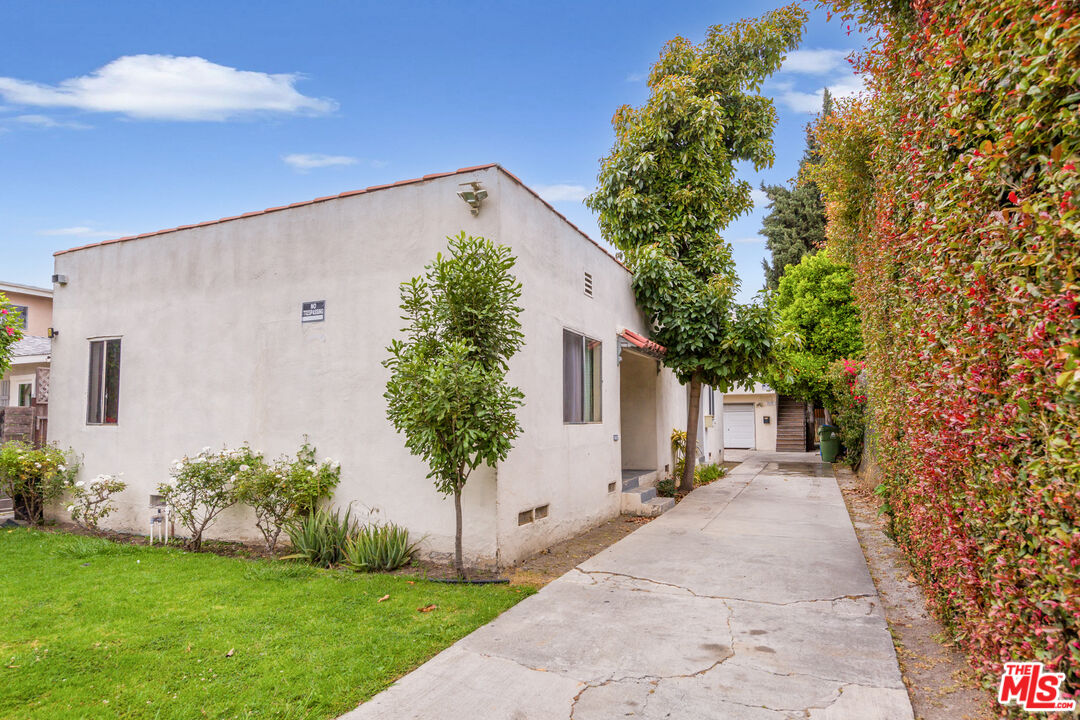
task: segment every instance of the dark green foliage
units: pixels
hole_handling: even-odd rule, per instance
[[[674,497],[676,488],[675,483],[675,479],[671,478],[664,478],[666,479],[659,480],[656,485],[657,495],[661,497]]]
[[[793,187],[762,184],[761,189],[768,195],[770,212],[764,219],[761,234],[766,237],[766,247],[771,251],[772,260],[762,260],[768,289],[775,290],[778,286],[779,280],[788,266],[798,264],[803,257],[817,251],[825,243],[825,208],[818,186],[803,174],[807,166],[819,163],[820,155],[817,141],[810,126],[807,130],[807,148],[800,164],[800,170]],[[832,110],[831,96],[826,88],[821,116],[827,116]]]

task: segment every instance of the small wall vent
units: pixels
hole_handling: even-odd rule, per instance
[[[585,271],[584,276],[584,294],[589,297],[593,297],[593,279],[591,273]]]
[[[519,526],[531,523],[547,517],[549,508],[548,503],[525,511],[519,512],[518,517],[518,522]]]

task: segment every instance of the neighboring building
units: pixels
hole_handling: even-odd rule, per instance
[[[49,368],[50,341],[47,336],[52,320],[52,291],[47,289],[5,282],[0,282],[0,293],[6,297],[9,303],[15,306],[23,319],[24,337],[12,346],[11,366],[0,379],[0,407],[17,406],[29,407],[37,395],[39,368]]]
[[[686,423],[687,389],[658,364],[664,349],[646,339],[647,327],[635,305],[628,270],[503,168],[485,165],[61,252],[55,257],[56,272],[67,277],[55,298],[50,439],[83,455],[83,474],[122,473],[128,486],[108,524],[117,529],[145,533],[148,505],[174,459],[208,446],[249,444],[270,456],[294,452],[306,434],[322,456],[341,460],[342,478],[333,503],[380,508],[381,516],[409,527],[428,553],[451,553],[454,533],[453,502],[437,493],[423,463],[410,455],[385,417],[386,347],[400,333],[399,284],[418,274],[460,229],[508,245],[519,259],[514,273],[522,283],[524,347],[511,361],[508,380],[526,393],[519,417],[523,431],[506,461],[474,472],[464,491],[464,552],[475,562],[506,565],[618,514],[624,505],[641,512],[656,512],[660,499],[621,490],[624,469],[632,483],[649,483],[671,466],[670,432]],[[258,536],[248,508],[227,510],[210,532],[215,538],[254,539]],[[702,456],[714,462],[722,458],[720,424],[703,418]],[[488,193],[475,214],[458,194],[474,192],[476,182]],[[706,392],[704,408],[718,410],[714,393]]]
[[[723,395],[724,447],[728,449],[754,449],[764,451],[775,451],[777,432],[777,394],[767,385],[757,383],[750,387],[743,386]]]
[[[724,444],[725,449],[753,449],[761,451],[802,452],[813,449],[815,443],[815,430],[824,420],[816,420],[813,411],[805,402],[789,396],[780,396],[770,387],[761,383],[757,383],[750,387],[742,386],[723,396]]]

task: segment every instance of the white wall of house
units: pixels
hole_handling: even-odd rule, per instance
[[[436,492],[424,465],[411,455],[387,421],[383,394],[388,373],[381,365],[391,338],[399,336],[398,286],[446,247],[445,237],[463,230],[508,244],[519,258],[516,274],[523,284],[525,347],[511,363],[510,380],[525,390],[526,402],[519,415],[524,431],[506,462],[475,471],[464,492],[465,553],[475,560],[506,564],[618,513],[618,492],[607,487],[620,478],[619,378],[616,333],[624,327],[645,332],[629,289],[629,273],[501,169],[491,167],[418,182],[57,255],[55,272],[69,276],[55,294],[50,419],[50,438],[84,455],[83,474],[123,473],[128,485],[109,524],[118,529],[145,532],[148,501],[175,458],[207,446],[250,444],[270,456],[294,452],[306,433],[321,455],[342,461],[342,478],[334,502],[379,508],[382,517],[409,526],[431,554],[453,551],[454,505]],[[603,341],[603,421],[585,426],[562,423],[562,329],[566,327]],[[115,427],[86,424],[88,341],[104,337],[122,337],[119,420]],[[666,370],[658,380],[658,426],[668,429],[656,443],[666,447],[669,428],[685,424],[685,391]],[[256,539],[251,512],[234,507],[219,519],[210,536]],[[490,193],[477,217],[455,194],[460,182],[480,180]],[[326,301],[326,321],[301,324],[301,302]],[[547,517],[519,526],[519,513],[547,504]],[[593,273],[594,298],[584,297],[585,271]]]

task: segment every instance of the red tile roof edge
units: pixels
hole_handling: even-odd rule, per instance
[[[666,353],[666,348],[663,346],[643,336],[628,329],[625,329],[619,334],[632,344],[640,348],[662,355]]]
[[[311,200],[294,203],[203,222],[196,223],[93,243],[54,252],[54,257],[96,247],[136,240],[194,228],[208,226],[294,208],[381,190],[393,187],[398,187],[471,172],[496,168],[539,200],[551,211],[585,239],[618,264],[629,272],[628,268],[605,248],[590,237],[516,176],[497,163],[490,163],[468,167],[460,168],[455,171],[429,174],[418,178],[414,178],[321,197]]]

